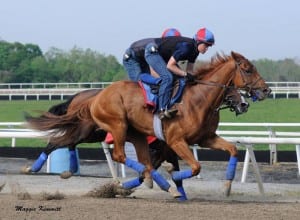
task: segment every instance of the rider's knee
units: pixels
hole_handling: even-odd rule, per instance
[[[158,47],[156,43],[152,42],[148,44],[147,44],[145,48],[145,55],[149,54],[153,54],[158,53]]]

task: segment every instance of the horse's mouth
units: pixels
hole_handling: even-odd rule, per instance
[[[237,117],[239,115],[247,112],[250,105],[248,102],[244,102],[240,103],[240,104],[236,106],[235,111]]]
[[[255,100],[261,101],[265,99],[271,94],[272,90],[269,88],[266,88],[262,89],[256,89],[251,91],[250,93],[253,101],[257,101]]]

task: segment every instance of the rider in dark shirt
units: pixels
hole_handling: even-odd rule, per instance
[[[171,96],[173,79],[174,75],[181,77],[185,77],[188,82],[193,80],[193,70],[194,64],[199,54],[200,53],[204,54],[210,46],[212,46],[215,42],[213,33],[205,28],[200,28],[193,38],[178,36],[162,38],[150,38],[144,39],[134,42],[124,54],[123,63],[129,75],[130,79],[137,81],[140,73],[149,72],[149,67],[159,74],[160,78],[162,79],[159,90],[159,107],[160,111],[159,115],[160,119],[167,118],[172,118],[177,113],[177,109],[169,109],[169,104]],[[180,68],[178,62],[184,60],[188,60],[187,71]]]

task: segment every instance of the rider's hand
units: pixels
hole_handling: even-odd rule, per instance
[[[195,81],[195,77],[191,74],[187,72],[185,76],[184,76],[186,83],[194,83]]]

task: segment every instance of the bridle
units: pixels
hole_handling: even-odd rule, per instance
[[[254,72],[252,71],[248,71],[241,68],[242,61],[237,62],[236,60],[235,64],[236,68],[232,71],[234,71],[238,70],[241,76],[242,82],[243,82],[243,86],[238,88],[241,90],[243,90],[251,94],[252,91],[257,89],[259,88],[255,87],[259,81],[263,80],[263,78],[261,76],[258,78],[253,82],[247,82],[246,77],[246,75],[252,74]],[[196,78],[195,83],[207,85],[220,87],[226,89],[237,89],[237,87],[233,85],[227,85],[219,83],[201,80],[197,80]],[[254,67],[253,67],[254,69],[256,68]],[[251,95],[250,96],[251,98]]]
[[[237,114],[237,111],[236,110],[238,105],[242,103],[242,101],[238,101],[231,97],[235,97],[235,95],[230,95],[230,90],[236,90],[238,93],[238,95],[242,96],[235,87],[234,89],[228,87],[224,93],[224,94],[221,105],[217,108],[216,107],[215,111],[218,112],[221,110],[228,109],[233,112],[235,111]],[[242,97],[241,99],[243,99]],[[245,103],[246,105],[246,102]]]
[[[254,86],[261,80],[263,80],[263,78],[261,76],[254,81],[255,82],[247,83],[247,81],[245,79],[246,75],[252,74],[253,72],[254,71],[249,72],[251,71],[244,70],[240,65],[242,64],[241,60],[240,62],[236,62],[236,67],[239,71],[243,82],[244,86],[240,88],[240,89],[244,90],[248,92],[250,92],[256,89],[258,89]],[[253,67],[254,69],[256,68],[254,67]]]

